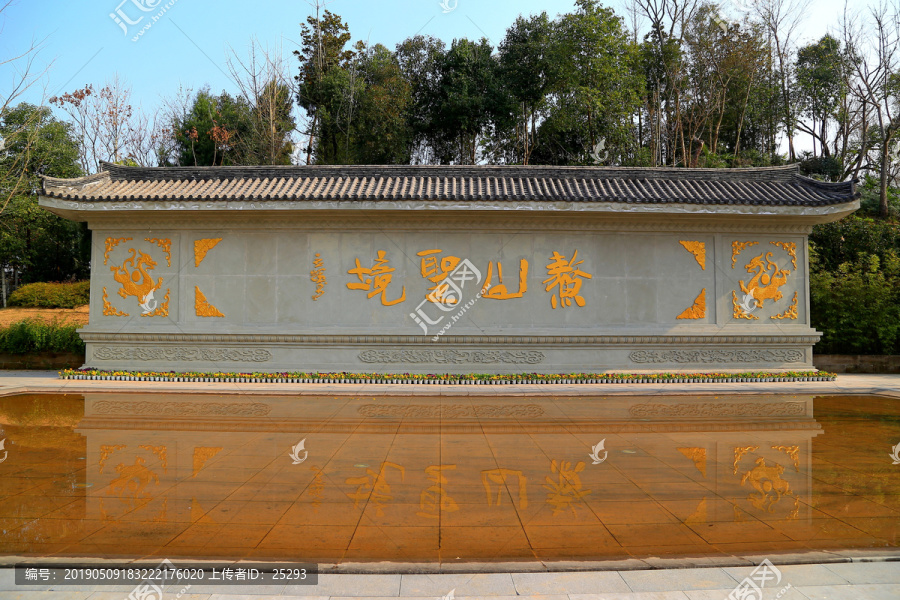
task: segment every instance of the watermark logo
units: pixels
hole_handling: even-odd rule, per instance
[[[456,267],[418,306],[414,313],[410,313],[410,317],[421,327],[424,333],[428,335],[428,326],[439,325],[448,315],[440,315],[433,319],[425,309],[431,307],[435,307],[440,311],[446,313],[455,311],[460,307],[467,282],[473,281],[475,286],[481,285],[482,273],[467,259],[463,259]],[[467,306],[460,312],[451,318],[451,324],[457,322],[461,316],[490,286],[486,285],[477,295],[474,301],[470,300]],[[444,331],[450,328],[445,326]]]
[[[591,156],[595,164],[600,164],[608,159],[609,155],[609,151],[604,151],[606,146],[606,142],[605,137],[600,139],[598,143],[594,146],[592,151]],[[603,155],[601,156],[600,152],[604,152]]]
[[[898,140],[889,148],[888,155],[892,163],[900,162],[900,140]],[[2,139],[0,139],[0,150],[2,150]]]
[[[731,0],[719,5],[715,10],[711,18],[714,23],[721,29],[723,33],[728,33],[729,27],[738,23],[738,20],[730,20],[723,15],[723,10],[726,6],[730,6],[735,12],[742,14],[748,13],[754,9],[759,0]]]
[[[592,453],[589,454],[589,456],[593,461],[593,465],[604,463],[608,456],[608,451],[605,450],[605,438],[596,445],[592,447]],[[599,452],[603,450],[603,455],[600,459]]]
[[[445,14],[454,11],[458,6],[458,0],[440,0],[439,5]]]
[[[780,584],[782,577],[781,573],[767,558],[754,569],[748,577],[744,578],[732,592],[727,596],[728,600],[762,600],[763,596],[763,590],[766,586],[768,582],[773,581],[771,587]],[[780,598],[792,587],[790,583],[778,592],[775,598]]]
[[[0,463],[5,462],[8,456],[8,451],[5,450],[5,444],[6,438],[5,438],[1,440],[0,441],[0,451],[2,451],[2,458],[0,458]]]
[[[455,600],[455,588],[454,588],[446,595],[441,597],[441,600]]]
[[[163,6],[164,0],[122,0],[113,12],[109,14],[114,23],[120,27],[126,37],[133,34],[131,41],[136,42],[157,22],[161,19],[164,14],[179,0],[170,0]],[[135,33],[130,28],[140,26],[140,30]],[[154,10],[156,14],[150,15]]]
[[[889,455],[893,460],[893,465],[897,465],[900,464],[900,443],[896,444],[898,445],[892,447],[893,453]],[[2,449],[2,442],[0,442],[0,449]],[[4,459],[5,461],[5,456]]]
[[[303,463],[308,457],[308,451],[305,450],[305,438],[297,444],[292,447],[291,453],[289,453],[289,456],[292,460],[294,465]],[[300,456],[300,451],[304,452],[302,458]]]
[[[127,600],[162,600],[164,595],[161,585],[156,583],[163,584],[168,580],[173,580],[178,572],[175,564],[168,559],[164,559],[157,567],[149,570],[153,575],[154,579],[146,579],[135,587],[127,596]],[[180,598],[192,587],[189,583],[179,591],[175,596],[176,599]]]
[[[0,152],[4,152],[6,148],[4,139],[1,135],[0,137]]]
[[[743,299],[739,305],[743,310],[748,315],[754,311],[755,309],[759,307],[759,302],[755,298],[752,289],[748,293],[743,296]]]

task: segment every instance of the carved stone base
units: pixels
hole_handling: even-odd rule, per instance
[[[533,338],[519,339],[482,337],[475,343],[462,344],[432,343],[424,341],[392,341],[374,336],[335,344],[331,336],[304,336],[304,341],[261,339],[252,340],[230,339],[226,336],[184,336],[184,341],[135,340],[134,335],[86,334],[87,348],[86,367],[108,370],[138,370],[277,372],[353,372],[430,374],[451,373],[552,373],[630,371],[700,371],[799,370],[812,368],[812,347],[815,337],[795,336],[749,343],[738,339],[717,343],[715,347],[682,341],[676,350],[661,336],[648,336],[644,338],[585,338],[564,343],[560,338]]]

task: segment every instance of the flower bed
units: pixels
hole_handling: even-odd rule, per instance
[[[427,374],[318,373],[292,372],[288,373],[190,372],[178,373],[174,372],[108,371],[81,369],[68,369],[58,372],[61,379],[90,380],[259,383],[363,383],[463,385],[484,384],[610,384],[633,383],[712,383],[769,382],[835,381],[835,374],[821,371],[721,373],[656,373],[652,374],[592,373],[549,374],[529,373],[505,375],[483,374]]]

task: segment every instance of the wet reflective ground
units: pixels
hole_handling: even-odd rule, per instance
[[[900,405],[896,399],[869,397],[758,396],[537,398],[419,397],[373,398],[254,396],[96,394],[85,396],[25,396],[0,398],[0,440],[0,555],[80,557],[254,558],[324,562],[409,561],[417,562],[598,560],[654,556],[714,556],[857,548],[897,548],[900,529],[900,467],[888,456],[900,439]]]

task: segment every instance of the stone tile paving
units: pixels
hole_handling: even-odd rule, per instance
[[[741,579],[751,572],[746,567],[729,568],[702,568],[564,573],[509,573],[377,575],[348,575],[322,574],[318,586],[284,586],[278,592],[272,587],[263,588],[214,586],[195,586],[181,595],[168,589],[164,597],[180,600],[264,600],[268,598],[290,598],[316,600],[423,598],[466,600],[470,598],[566,600],[725,600]],[[889,562],[792,565],[781,566],[782,580],[777,586],[767,585],[763,600],[895,600],[900,597],[900,561]],[[0,582],[4,588],[0,595],[5,600],[126,600],[128,591],[111,591],[100,586],[93,591],[10,589],[11,569],[1,569]]]

